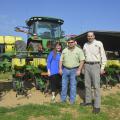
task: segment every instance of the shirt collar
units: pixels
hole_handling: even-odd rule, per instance
[[[96,42],[96,40],[95,38],[92,42],[88,42],[88,44],[92,44]]]

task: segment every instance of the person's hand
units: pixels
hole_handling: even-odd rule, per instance
[[[59,74],[62,75],[62,69],[59,69]]]
[[[100,73],[102,76],[105,72],[103,68],[100,72]]]
[[[48,71],[48,76],[52,75],[51,74],[49,70]]]
[[[79,69],[77,69],[76,74],[78,77],[81,73],[81,70]]]

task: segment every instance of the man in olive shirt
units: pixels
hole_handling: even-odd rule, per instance
[[[72,39],[69,39],[67,43],[68,45],[68,47],[63,50],[61,56],[59,67],[59,71],[62,76],[62,86],[61,97],[61,101],[64,102],[66,101],[67,95],[68,83],[70,79],[70,102],[72,105],[75,101],[76,95],[76,85],[77,87],[76,83],[77,85],[76,76],[79,75],[80,75],[82,67],[83,67],[85,56],[84,58],[84,54],[82,50],[81,48],[80,50],[80,48],[76,46],[76,44],[75,40],[71,38]]]

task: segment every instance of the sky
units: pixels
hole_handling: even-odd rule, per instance
[[[27,19],[33,16],[46,16],[60,18],[64,20],[64,24],[62,25],[62,29],[64,30],[66,35],[70,34],[74,34],[78,35],[91,30],[108,31],[120,31],[120,0],[0,0],[0,35],[11,35],[20,36],[26,39],[26,35],[23,33],[19,33],[14,31],[14,27],[19,26],[26,26],[25,21]]]

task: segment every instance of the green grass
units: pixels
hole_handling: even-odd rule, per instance
[[[115,95],[112,94],[104,98],[103,99],[103,104],[104,104],[109,107],[109,106],[112,107],[119,107],[120,109],[120,93],[116,93]]]
[[[68,107],[61,106],[58,104],[51,104],[47,105],[27,105],[19,107],[13,108],[8,108],[10,109],[4,108],[0,108],[0,119],[3,120],[30,120],[30,118],[34,118],[36,120],[41,118],[41,120],[42,120],[43,117],[43,115],[45,120],[109,120],[109,117],[104,113],[103,112],[98,115],[95,115],[91,114],[91,112],[90,108],[81,108],[76,104],[72,106],[68,105],[67,105]]]
[[[105,96],[107,97],[102,98],[102,103],[101,110],[100,114],[94,115],[96,114],[92,114],[92,107],[82,107],[78,104],[77,103],[73,105],[69,105],[68,103],[60,103],[50,104],[38,105],[32,104],[21,106],[20,106],[13,108],[8,108],[0,107],[0,120],[114,120],[120,120],[120,93],[116,93],[118,94],[112,94],[109,96]]]
[[[70,105],[67,103],[57,103],[53,104],[39,105],[35,105],[31,104],[22,106],[20,106],[13,108],[8,108],[0,107],[0,120],[114,120],[120,120],[120,93],[117,93],[117,94],[104,97],[103,99],[102,97],[102,102],[101,113],[96,115],[94,114],[92,114],[92,107],[83,107],[79,106],[79,104]]]
[[[29,105],[22,106],[14,108],[9,108],[9,109],[1,107],[0,110],[0,120],[26,120],[30,117],[35,116],[33,117],[37,117],[41,115],[46,117],[49,116],[53,115],[54,116],[58,116],[59,114],[59,108],[57,106],[45,105],[33,105],[29,104]]]

